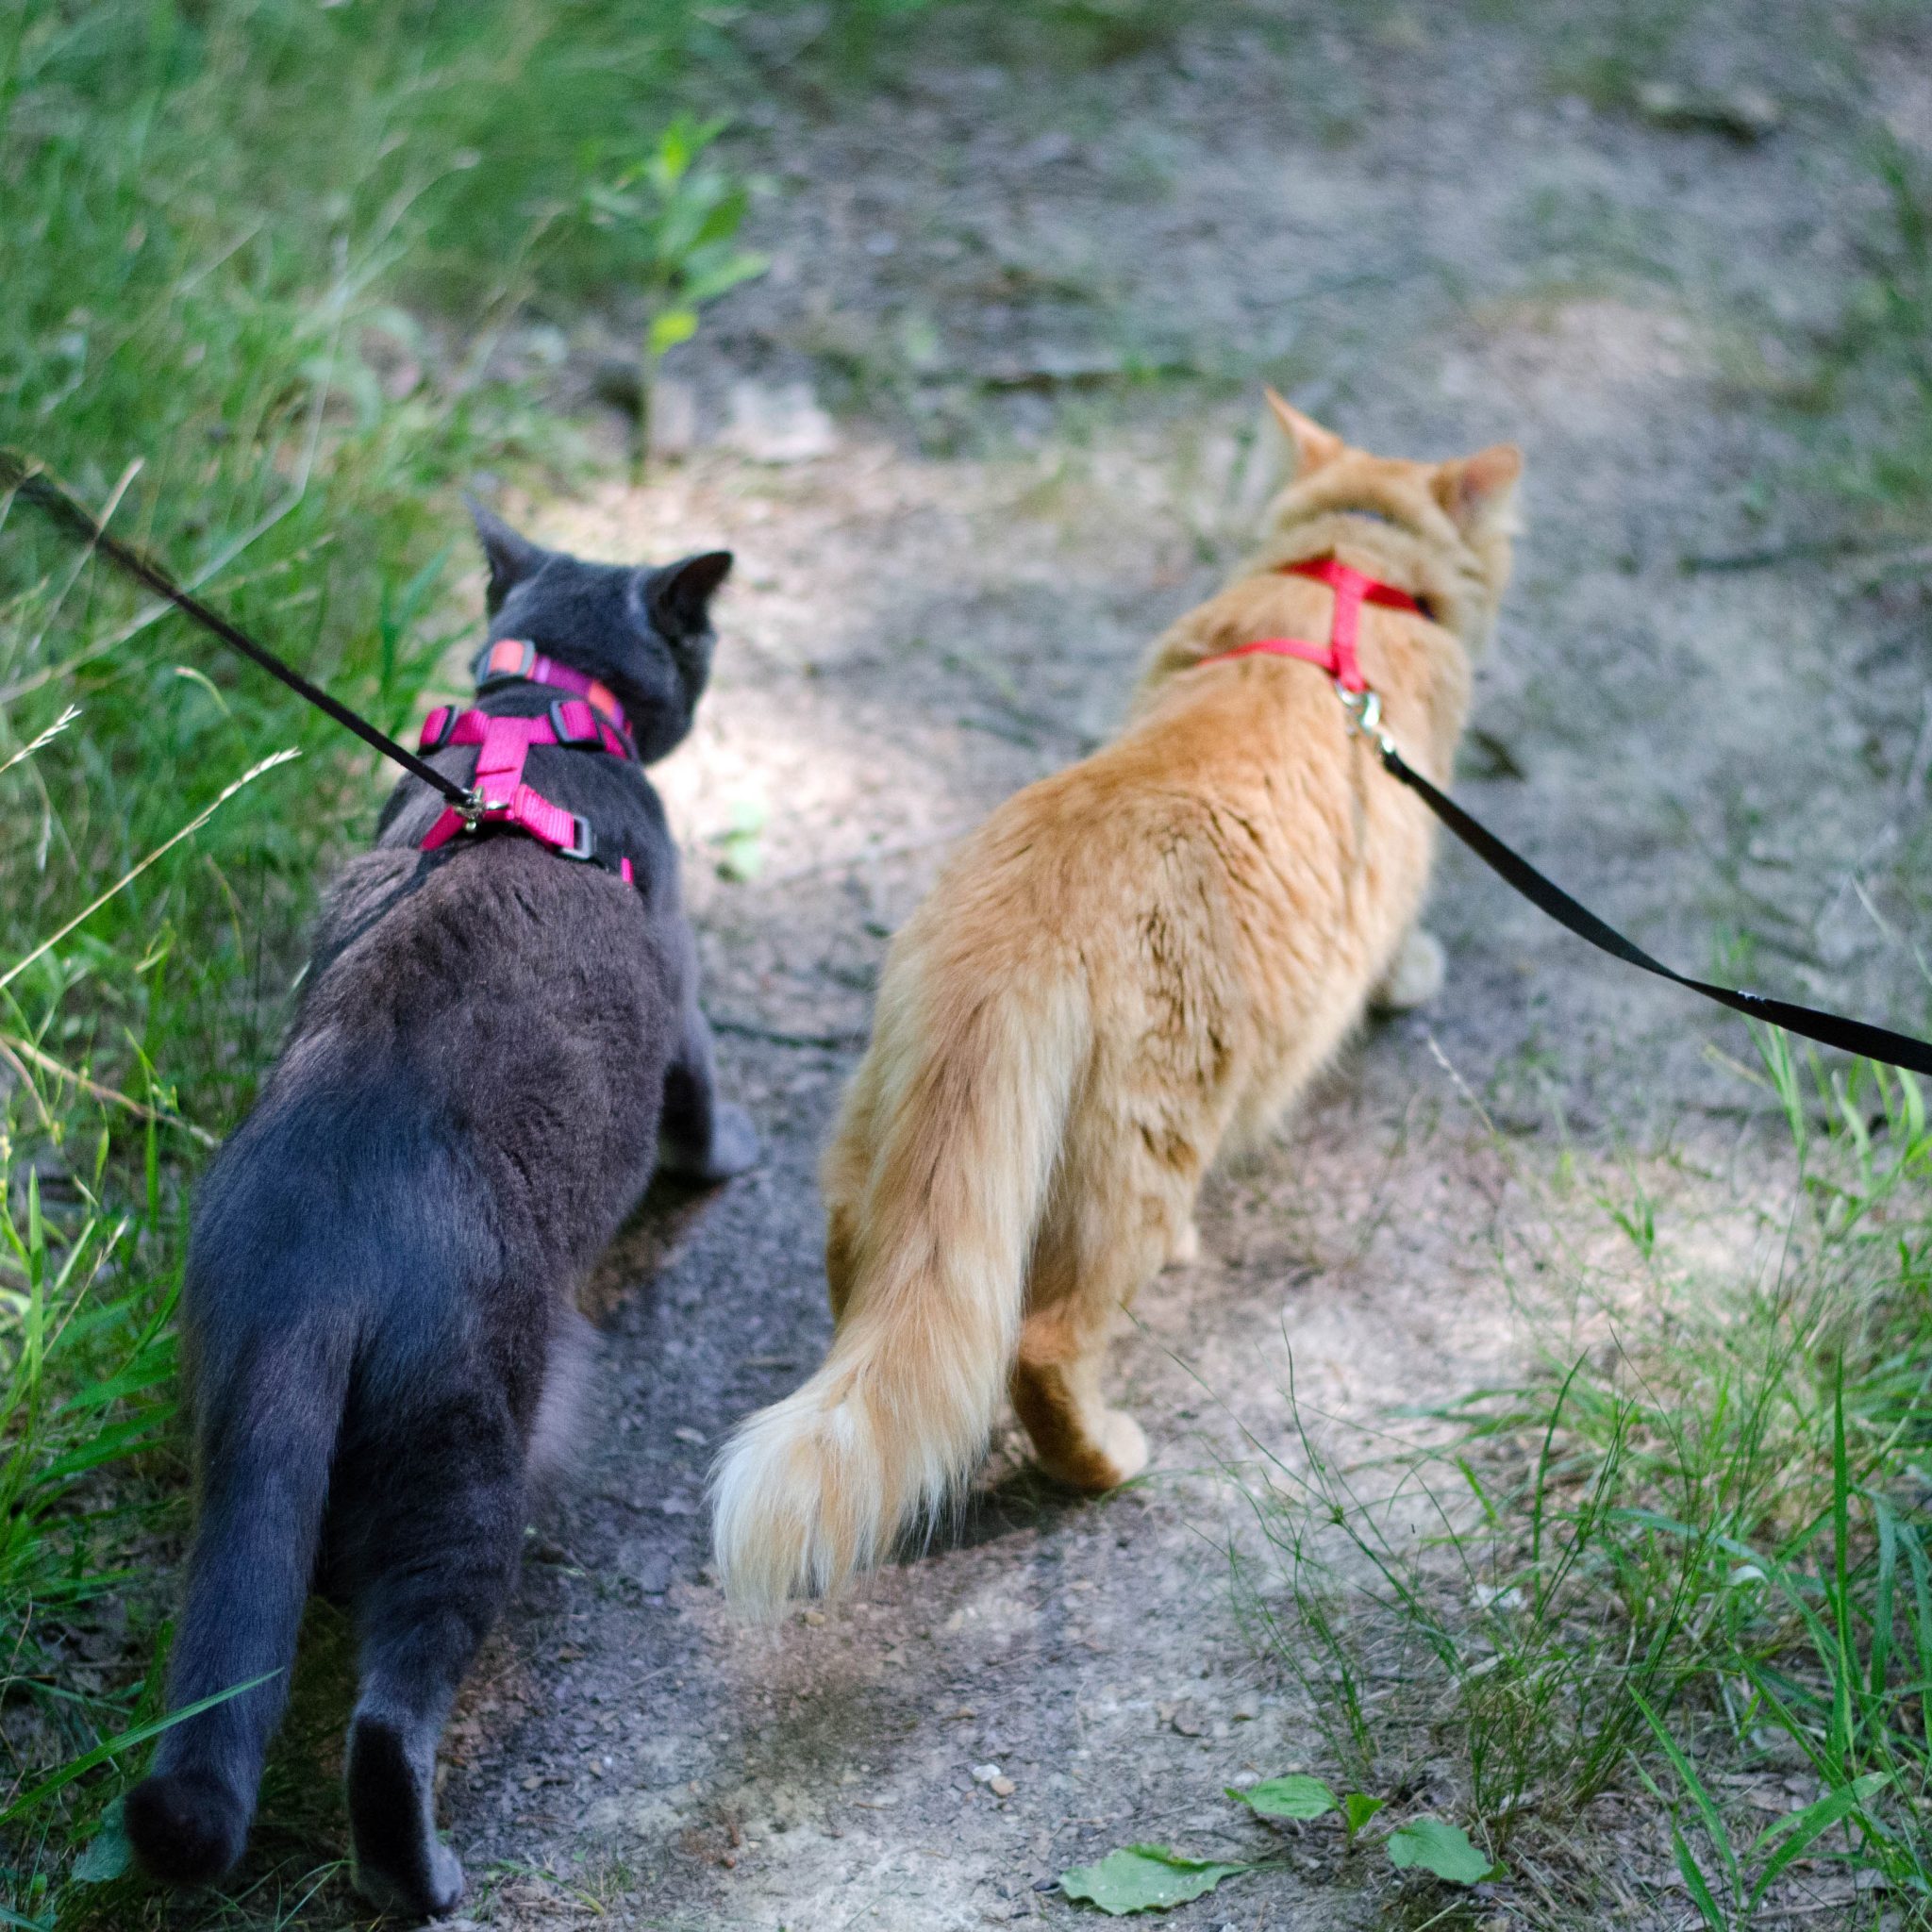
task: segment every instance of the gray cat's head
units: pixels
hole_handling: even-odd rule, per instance
[[[491,572],[486,595],[488,640],[517,639],[607,685],[626,709],[641,758],[647,763],[667,755],[686,735],[708,678],[714,641],[708,603],[733,564],[730,551],[705,552],[661,567],[594,564],[534,544],[473,500],[470,507]]]

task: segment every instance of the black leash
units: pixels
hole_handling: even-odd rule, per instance
[[[1652,957],[1559,888],[1407,764],[1372,719],[1366,726],[1377,741],[1383,764],[1392,776],[1414,791],[1441,823],[1514,890],[1568,930],[1606,953],[1740,1013],[1826,1045],[1932,1077],[1932,1043],[1882,1027],[1748,991],[1731,990],[1683,975]]]
[[[1359,728],[1375,741],[1386,771],[1419,795],[1440,821],[1515,891],[1569,931],[1614,958],[1744,1015],[1840,1050],[1932,1077],[1932,1043],[1879,1026],[1745,991],[1728,989],[1684,975],[1652,957],[1575,900],[1408,765],[1363,701],[1369,694],[1341,694]],[[0,488],[30,500],[66,530],[171,603],[465,812],[475,808],[475,795],[325,691],[182,588],[158,564],[112,536],[75,497],[52,480],[42,466],[11,450],[0,449]]]
[[[470,810],[475,803],[473,793],[309,681],[307,677],[175,583],[158,564],[113,536],[37,461],[10,449],[0,448],[0,490],[22,496],[41,508],[56,525],[172,604],[390,759],[428,785],[459,809]]]

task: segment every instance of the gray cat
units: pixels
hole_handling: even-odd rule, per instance
[[[199,1467],[200,1512],[169,1686],[174,1708],[264,1676],[268,1680],[166,1731],[150,1774],[126,1799],[125,1828],[146,1871],[179,1885],[214,1880],[241,1856],[311,1582],[350,1605],[360,1635],[360,1685],[346,1752],[356,1881],[381,1906],[445,1915],[462,1894],[462,1871],[433,1829],[435,1750],[458,1683],[511,1590],[533,1479],[556,1454],[587,1343],[574,1291],[647,1185],[655,1164],[709,1182],[751,1166],[758,1139],[744,1112],[719,1100],[672,839],[644,768],[686,736],[712,656],[708,601],[733,560],[719,551],[658,569],[594,565],[540,548],[476,510],[491,575],[477,709],[434,713],[425,741],[440,769],[468,785],[477,765],[511,765],[502,811],[466,832],[420,780],[405,779],[383,810],[375,849],[349,863],[329,894],[295,1024],[255,1109],[215,1160],[199,1192],[181,1307]]]

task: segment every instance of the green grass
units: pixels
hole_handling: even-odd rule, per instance
[[[1524,1278],[1523,1306],[1545,1363],[1516,1388],[1480,1391],[1431,1415],[1428,1444],[1374,1447],[1346,1465],[1316,1418],[1251,1491],[1264,1553],[1236,1566],[1254,1632],[1300,1685],[1336,1772],[1371,1790],[1424,1789],[1454,1803],[1475,1840],[1518,1873],[1517,1907],[1531,1924],[1582,1924],[1615,1861],[1625,1890],[1661,1906],[1654,1876],[1674,1852],[1711,1926],[1774,1922],[1840,1869],[1872,1874],[1844,1924],[1931,1924],[1932,1524],[1924,1463],[1932,1428],[1932,1137],[1916,1084],[1866,1066],[1831,1075],[1766,1037],[1766,1079],[1789,1124],[1792,1160],[1783,1196],[1695,1208],[1708,1183],[1663,1170],[1587,1193],[1560,1181],[1501,1260]],[[1743,1808],[1751,1793],[1770,1794],[1781,1817]],[[1714,1271],[1711,1252],[1735,1253],[1734,1272]]]
[[[1584,1189],[1572,1156],[1541,1182],[1496,1141],[1544,1212],[1514,1228],[1499,1264],[1520,1274],[1521,1305],[1543,1362],[1520,1387],[1485,1391],[1370,1441],[1296,1407],[1298,1435],[1250,1481],[1260,1552],[1236,1560],[1237,1592],[1257,1641],[1301,1691],[1334,1776],[1449,1807],[1512,1873],[1508,1924],[1587,1926],[1611,1896],[1666,1924],[1932,1925],[1932,1135],[1914,1082],[1862,1063],[1836,1073],[1767,1035],[1763,1083],[1789,1133],[1782,1182],[1773,1148],[1752,1163],[1752,1193],[1728,1195],[1657,1158]],[[1897,598],[1932,570],[1932,175],[1882,130],[1867,138],[1880,212],[1858,218],[1863,269],[1834,328],[1798,346],[1803,374],[1776,399],[1795,408],[1807,464],[1782,493],[1834,535],[1793,555],[1873,554],[1861,589]],[[1614,93],[1665,49],[1632,27],[1670,25],[1665,10],[1616,17]],[[1911,813],[1893,884],[1907,916],[1924,907],[1924,815]],[[1852,1874],[1859,1890],[1820,1917],[1821,1889]]]
[[[1164,15],[1142,0],[1037,0],[1024,18],[922,0],[839,0],[829,8],[688,5],[688,0],[104,0],[87,7],[0,0],[0,441],[28,449],[254,632],[391,729],[402,727],[474,614],[459,487],[481,472],[533,476],[578,454],[528,391],[491,375],[493,348],[525,322],[567,320],[589,302],[633,316],[643,294],[633,233],[593,221],[591,190],[646,163],[677,117],[722,114],[777,84],[822,101],[909,61],[931,32],[991,48],[1014,25],[1040,58],[1106,60],[1158,40]],[[388,775],[287,692],[75,556],[22,504],[0,504],[0,1909],[38,1923],[84,1909],[66,1863],[141,1755],[131,1749],[25,1805],[49,1774],[155,1716],[187,1474],[173,1417],[172,1326],[192,1185],[207,1151],[244,1110],[284,1021],[306,921],[330,857],[365,835]],[[341,1831],[305,1828],[270,1774],[257,1898],[303,1896]]]
[[[469,618],[456,587],[470,564],[457,489],[478,470],[531,469],[558,446],[527,394],[484,373],[491,343],[515,318],[590,292],[621,294],[626,263],[581,213],[586,180],[638,159],[689,97],[707,107],[728,57],[698,11],[671,2],[315,6],[304,0],[64,7],[0,0],[0,440],[33,451],[245,625],[391,729],[403,724]],[[23,504],[0,502],[0,1911],[39,1921],[73,1903],[61,1874],[138,1751],[34,1798],[49,1774],[157,1713],[171,1554],[185,1521],[170,1326],[192,1181],[207,1148],[245,1108],[283,1021],[306,917],[328,855],[365,835],[387,776],[291,695],[83,562]]]
[[[1881,126],[1871,134],[1873,166],[1885,193],[1884,213],[1863,242],[1865,275],[1853,290],[1841,327],[1826,343],[1817,401],[1863,431],[1839,455],[1835,481],[1888,531],[1924,541],[1932,535],[1932,166]],[[1901,574],[1927,575],[1924,554],[1903,560]]]

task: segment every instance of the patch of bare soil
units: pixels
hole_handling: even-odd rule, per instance
[[[1492,1257],[1515,1195],[1464,1082],[1531,1163],[1674,1139],[1724,1161],[1754,1093],[1711,1054],[1746,1055],[1742,1029],[1581,950],[1457,851],[1443,852],[1434,906],[1452,976],[1434,1011],[1374,1029],[1271,1145],[1209,1182],[1200,1265],[1166,1274],[1143,1299],[1114,1372],[1156,1450],[1149,1479],[1104,1504],[1074,1503],[1031,1476],[1008,1438],[958,1523],[854,1602],[799,1613],[774,1634],[733,1628],[707,1569],[705,1469],[736,1419],[796,1385],[827,1340],[813,1158],[865,1027],[882,949],[957,834],[1014,787],[1081,753],[1110,726],[1144,642],[1237,556],[1269,477],[1253,441],[1260,375],[1371,447],[1443,455],[1511,436],[1529,458],[1521,574],[1479,693],[1459,792],[1482,816],[1655,950],[1698,970],[1726,925],[1760,935],[1755,973],[1784,990],[1908,1019],[1907,966],[1851,890],[1883,828],[1924,810],[1922,673],[1883,620],[1815,563],[1686,570],[1689,559],[1762,546],[1746,507],[1793,456],[1726,371],[1846,270],[1846,107],[1818,76],[1816,28],[1734,4],[1700,15],[1699,81],[1742,76],[1782,102],[1783,130],[1754,145],[1594,112],[1550,79],[1557,32],[1395,8],[1276,32],[1203,23],[1116,63],[1076,73],[937,60],[824,120],[765,103],[754,144],[784,188],[760,216],[779,261],[688,370],[701,433],[758,415],[730,387],[843,372],[852,386],[833,453],[776,467],[706,443],[650,485],[540,508],[543,535],[618,558],[729,543],[741,557],[701,728],[662,774],[686,855],[729,1082],[768,1137],[765,1166],[710,1200],[657,1202],[608,1270],[608,1368],[577,1488],[533,1553],[517,1611],[460,1713],[443,1811],[490,1924],[926,1929],[1073,1917],[1044,1884],[1064,1867],[1137,1840],[1240,1859],[1276,1843],[1219,1794],[1241,1774],[1313,1767],[1320,1744],[1236,1624],[1220,1542],[1241,1516],[1223,1465],[1287,1447],[1290,1350],[1303,1400],[1342,1419],[1455,1394],[1507,1371],[1522,1333]],[[1340,1927],[1391,1923],[1365,1878],[1293,1845],[1287,1859],[1164,1920],[1178,1927]],[[967,421],[996,425],[972,455],[935,453]],[[1137,367],[1203,379],[1116,381]]]

